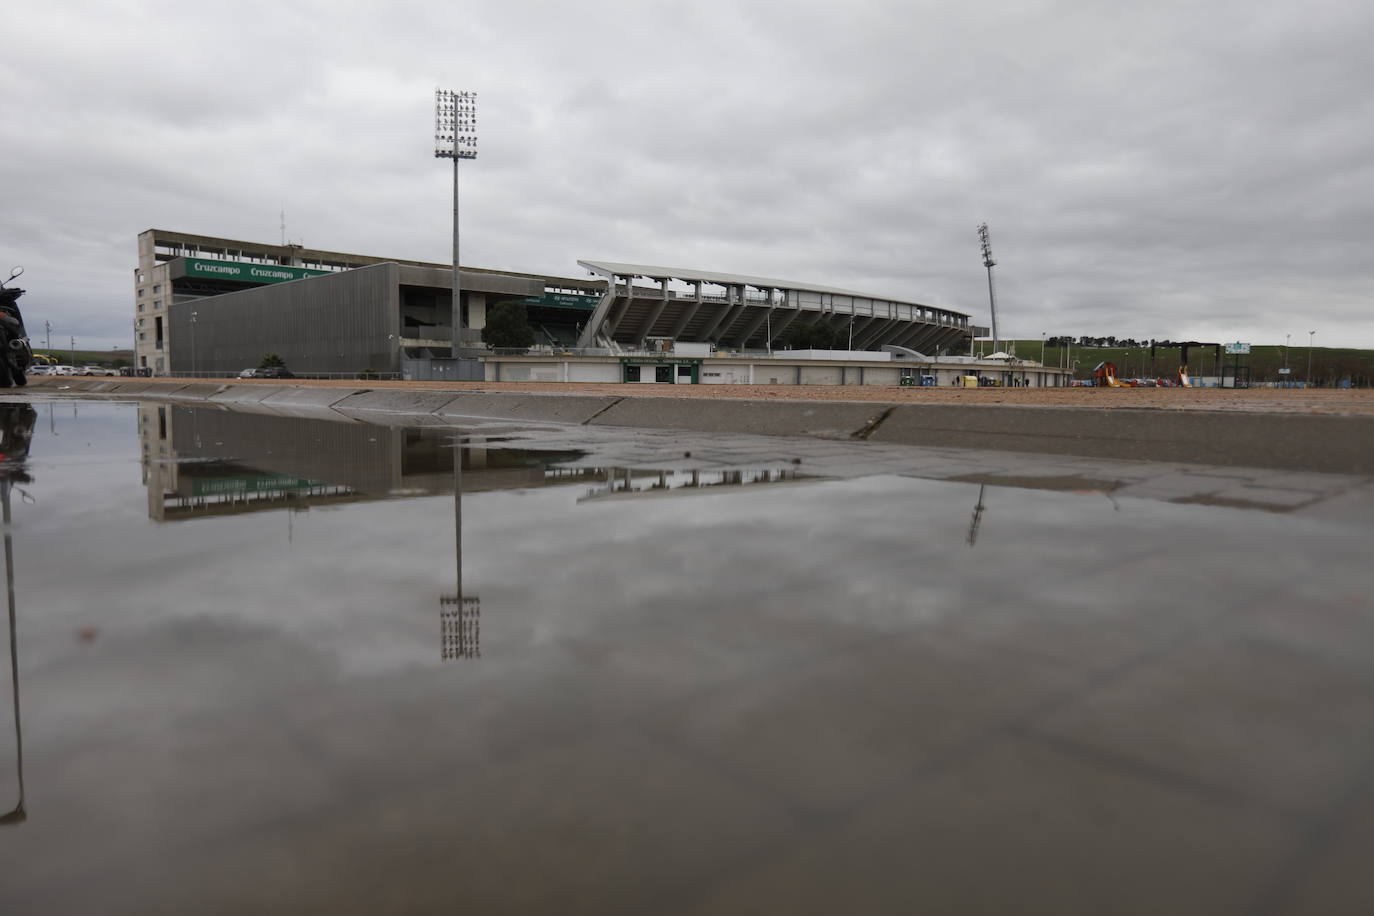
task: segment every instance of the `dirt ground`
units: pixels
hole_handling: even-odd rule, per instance
[[[904,387],[622,384],[511,382],[426,382],[299,379],[284,383],[295,386],[319,386],[379,389],[512,391],[632,397],[640,396],[723,399],[796,400],[1049,407],[1113,409],[1211,410],[1374,415],[1374,389],[1274,389],[1132,388],[1110,389],[1086,388],[991,388],[969,389],[949,387],[916,388]],[[227,378],[197,380],[281,386],[282,381]],[[187,379],[147,379],[172,384],[185,384]]]

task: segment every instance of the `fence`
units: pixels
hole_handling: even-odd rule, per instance
[[[404,376],[399,372],[386,372],[371,370],[344,372],[326,372],[292,373],[291,378],[298,379],[339,379],[362,380],[399,380]],[[194,372],[188,371],[170,371],[161,373],[161,377],[223,380],[244,377],[240,374],[228,374],[205,371]]]

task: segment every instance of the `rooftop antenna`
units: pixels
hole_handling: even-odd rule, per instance
[[[996,263],[992,255],[988,225],[984,222],[979,225],[977,229],[981,244],[984,265],[987,270],[990,305],[991,325],[994,352],[998,352],[1000,348],[992,269]]]

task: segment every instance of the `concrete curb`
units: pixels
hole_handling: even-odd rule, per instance
[[[855,436],[879,420],[888,409],[889,405],[836,402],[771,401],[679,399],[651,398],[623,398],[589,421],[587,425],[650,428],[669,428],[708,432],[848,438]]]
[[[468,417],[512,421],[762,435],[870,439],[875,442],[932,447],[951,447],[1114,459],[1176,462],[1374,475],[1374,417],[1266,412],[1141,409],[1087,410],[1082,408],[937,405],[606,396],[553,393],[288,387],[200,383],[187,384],[118,382],[58,378],[37,380],[28,390],[38,394],[55,389],[90,396],[191,401],[262,412],[397,425],[431,425]]]
[[[208,398],[211,402],[230,404],[257,404],[269,397],[284,390],[280,387],[252,386],[229,386],[227,389]]]
[[[1374,417],[1202,411],[1124,410],[1100,411],[1025,407],[1005,408],[944,405],[900,405],[868,437],[875,442],[923,446],[1004,450],[1090,457],[1266,467],[1364,474],[1374,473]]]
[[[459,394],[435,413],[447,417],[476,417],[492,419],[510,419],[568,424],[584,424],[623,399],[613,396],[562,394],[464,392]]]
[[[331,405],[335,410],[368,411],[378,411],[391,413],[430,414],[454,399],[454,393],[450,391],[411,391],[355,389],[352,393]]]
[[[274,389],[273,393],[263,400],[264,405],[276,408],[327,408],[358,392],[353,389],[312,388],[280,387]]]
[[[215,395],[224,391],[231,386],[222,384],[190,383],[173,388],[165,392],[158,392],[156,396],[177,399],[183,399],[208,400]],[[153,392],[147,392],[145,396],[153,396]]]

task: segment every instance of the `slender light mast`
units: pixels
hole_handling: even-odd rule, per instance
[[[992,268],[996,263],[992,255],[988,225],[982,222],[977,229],[980,240],[983,257],[983,263],[987,271],[990,306],[991,326],[994,352],[1000,352],[1000,346]]]
[[[476,115],[476,92],[435,89],[435,157],[453,159],[453,230],[452,323],[452,356],[455,361],[459,358],[463,325],[460,294],[461,288],[459,261],[459,165],[460,159],[475,159],[477,154]]]

